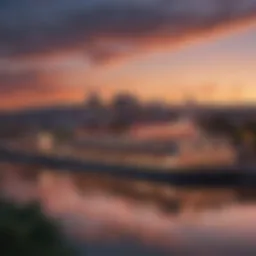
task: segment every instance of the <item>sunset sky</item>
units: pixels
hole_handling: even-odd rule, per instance
[[[103,97],[107,99],[117,92],[122,91],[133,92],[144,100],[159,99],[170,102],[179,102],[191,96],[200,101],[228,102],[252,102],[256,100],[256,0],[112,0],[0,0],[0,109],[4,109],[82,101],[87,92],[94,90],[99,91]]]

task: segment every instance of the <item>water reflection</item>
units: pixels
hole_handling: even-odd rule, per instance
[[[104,241],[103,248],[120,241],[134,240],[147,247],[156,247],[171,250],[176,253],[185,253],[181,255],[192,255],[188,253],[193,251],[201,255],[206,254],[206,244],[210,251],[219,250],[216,255],[221,255],[222,251],[226,253],[238,245],[243,246],[244,250],[256,251],[255,243],[256,227],[256,207],[252,205],[231,204],[221,209],[197,211],[189,211],[189,207],[183,214],[178,214],[172,205],[172,211],[166,211],[158,205],[165,204],[164,198],[174,198],[178,191],[165,188],[158,190],[154,186],[155,198],[151,196],[151,200],[142,200],[142,195],[149,193],[149,187],[145,184],[137,189],[141,197],[137,198],[133,193],[127,194],[129,184],[86,175],[75,175],[68,172],[56,173],[46,170],[39,170],[34,167],[16,167],[9,165],[1,165],[1,194],[19,202],[26,202],[37,199],[41,201],[46,212],[62,220],[63,226],[68,233],[78,241],[86,241],[95,242]],[[233,194],[226,193],[227,202],[232,202]],[[114,183],[119,185],[120,190],[112,189]],[[135,183],[129,190],[136,190]],[[230,247],[232,240],[237,242]],[[222,192],[216,200],[221,198]],[[89,247],[95,252],[94,247]],[[142,251],[137,255],[143,255]]]

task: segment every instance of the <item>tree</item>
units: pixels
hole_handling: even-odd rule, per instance
[[[256,148],[256,122],[254,121],[250,121],[246,123],[245,123],[243,127],[243,140],[245,143],[249,143],[254,146],[255,150]]]
[[[42,212],[38,204],[32,204],[28,206],[20,206],[4,201],[0,201],[0,255],[7,256],[36,256],[63,256],[74,255],[72,250],[66,244],[58,226],[53,220],[47,218]]]
[[[231,135],[235,132],[236,128],[228,118],[225,117],[220,115],[215,115],[210,117],[209,116],[206,120],[202,120],[201,124],[203,128],[211,133],[215,134],[224,135]]]

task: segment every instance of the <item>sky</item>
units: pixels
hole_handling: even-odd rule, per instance
[[[240,102],[245,103],[256,101],[256,91],[254,83],[256,76],[254,69],[256,60],[256,0],[113,0],[0,0],[0,109],[9,109],[51,104],[81,102],[89,92],[97,91],[107,100],[120,91],[133,93],[143,100],[159,99],[170,103],[183,102],[188,97],[192,97],[201,102],[230,103]]]

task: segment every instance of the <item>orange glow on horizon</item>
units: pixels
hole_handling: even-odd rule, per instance
[[[152,90],[148,87],[147,91],[136,89],[138,90],[133,90],[133,86],[129,89],[119,90],[112,88],[99,89],[99,94],[104,102],[107,103],[118,93],[128,93],[136,96],[141,102],[156,101],[171,104],[182,104],[187,100],[186,96],[192,97],[194,99],[199,103],[205,104],[209,103],[216,104],[254,104],[256,101],[256,93],[254,88],[248,88],[248,90],[241,88],[236,92],[231,88],[225,91],[218,91],[217,89],[208,89],[208,86],[200,86],[196,92],[192,93],[184,93],[185,89],[181,90],[174,88],[163,90],[157,92],[158,86],[152,86]],[[54,93],[50,93],[42,95],[35,92],[31,92],[16,94],[5,98],[1,100],[0,109],[5,111],[25,108],[49,106],[68,104],[78,104],[83,103],[87,94],[91,92],[89,89],[87,90],[80,87],[75,89],[66,88]],[[207,90],[212,90],[211,94]]]

